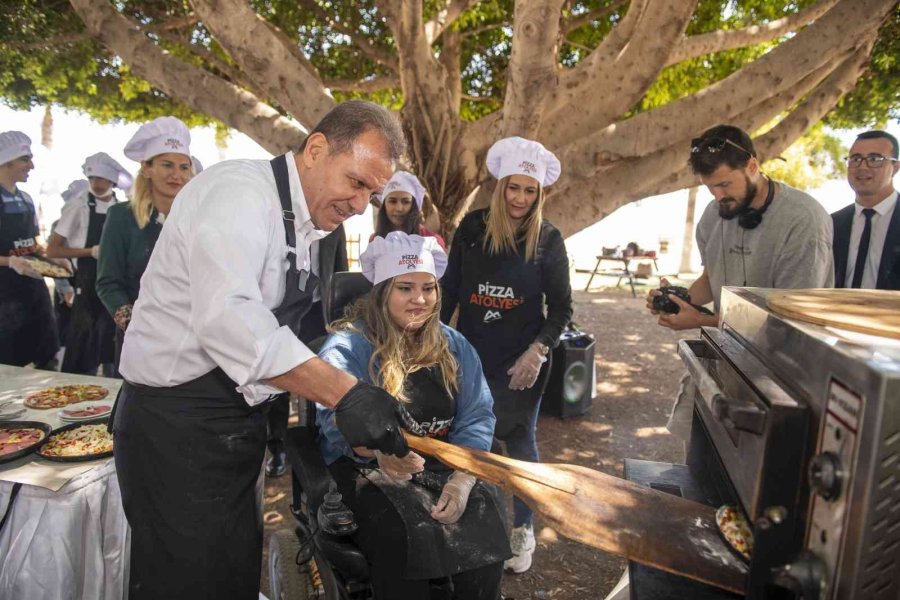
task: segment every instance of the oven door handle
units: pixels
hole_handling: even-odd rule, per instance
[[[700,340],[679,340],[678,345],[678,353],[687,367],[696,388],[700,396],[709,407],[714,416],[728,429],[735,429],[758,435],[764,434],[765,429],[766,413],[755,406],[736,402],[729,398],[721,389],[718,384],[703,366],[693,349],[692,344],[706,344]]]

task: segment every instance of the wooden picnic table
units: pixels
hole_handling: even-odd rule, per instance
[[[655,274],[659,271],[656,256],[641,255],[623,256],[617,256],[599,255],[594,268],[590,273],[590,277],[584,291],[589,291],[592,281],[596,275],[611,275],[618,276],[616,287],[619,287],[623,279],[627,278],[634,298],[637,296],[634,285],[634,272],[630,268],[631,264],[636,261],[652,261]],[[615,269],[611,271],[602,269],[601,266],[604,261],[611,262],[615,262],[621,265],[621,270]]]

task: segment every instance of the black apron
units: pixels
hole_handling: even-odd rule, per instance
[[[40,367],[51,362],[59,348],[59,341],[49,291],[43,279],[36,279],[18,274],[9,267],[2,267],[0,271],[0,364],[23,366],[32,363]],[[35,224],[35,209],[18,189],[13,200],[7,201],[10,197],[5,195],[0,199],[0,254],[7,256],[24,256],[38,253],[36,237],[39,233]]]
[[[132,529],[129,599],[254,599],[258,597],[262,547],[262,521],[254,492],[265,452],[267,405],[249,407],[232,381],[219,367],[195,380],[166,389],[123,383],[117,402],[114,427],[116,465],[125,511]],[[273,310],[280,325],[287,325],[296,335],[302,315],[311,305],[317,278],[296,270],[296,255],[292,253],[283,302]],[[295,238],[285,156],[280,156],[272,161],[284,215],[284,226],[289,246],[294,248]],[[305,289],[298,289],[299,280],[306,279]]]
[[[507,387],[511,378],[506,372],[536,338],[544,322],[542,303],[541,278],[542,267],[540,257],[530,261],[524,259],[524,246],[520,244],[518,253],[489,254],[482,250],[482,236],[470,234],[463,244],[461,271],[463,275],[459,291],[459,318],[457,328],[475,348],[482,362],[484,372],[492,391],[501,390],[500,394],[494,393],[493,411],[497,418],[495,436],[503,440],[518,428],[529,427],[538,411],[542,394],[548,377],[548,363],[544,364],[535,385],[525,390],[512,390]]]
[[[96,292],[97,260],[92,257],[79,257],[77,263],[77,268],[74,278],[75,295],[66,340],[66,348],[62,364],[61,371],[65,372],[96,375],[99,364],[113,363],[115,356],[115,325],[113,319],[101,302]],[[96,213],[96,198],[89,192],[87,201],[89,216],[88,229],[84,247],[89,248],[99,244],[106,214]]]
[[[332,464],[332,470],[347,503],[354,512],[360,527],[355,539],[372,565],[372,570],[381,569],[397,578],[411,580],[439,579],[501,562],[511,556],[505,527],[498,508],[499,498],[495,486],[479,481],[471,491],[465,511],[459,521],[452,525],[445,525],[431,518],[430,511],[441,495],[442,487],[453,471],[432,457],[426,457],[425,470],[408,482],[397,482],[383,475],[380,469],[343,459]],[[415,371],[408,377],[406,389],[410,402],[404,404],[418,433],[446,441],[456,413],[456,400],[443,388],[438,367]]]

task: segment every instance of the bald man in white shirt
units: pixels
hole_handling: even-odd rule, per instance
[[[114,425],[116,465],[126,514],[133,530],[129,598],[257,598],[263,536],[253,493],[265,453],[267,400],[288,391],[335,409],[337,425],[352,444],[403,456],[408,450],[400,429],[398,402],[387,393],[323,362],[299,339],[300,320],[313,302],[318,282],[312,246],[349,217],[363,212],[370,197],[387,182],[406,146],[398,122],[385,108],[356,100],[338,105],[315,127],[299,150],[272,159],[224,161],[196,176],[177,195],[141,281],[141,289],[125,337],[119,369],[125,381],[117,403]]]

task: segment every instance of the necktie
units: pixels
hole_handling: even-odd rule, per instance
[[[861,211],[866,220],[861,237],[856,258],[851,288],[860,288],[868,252],[871,234],[871,219],[875,212],[873,208],[866,208]]]

